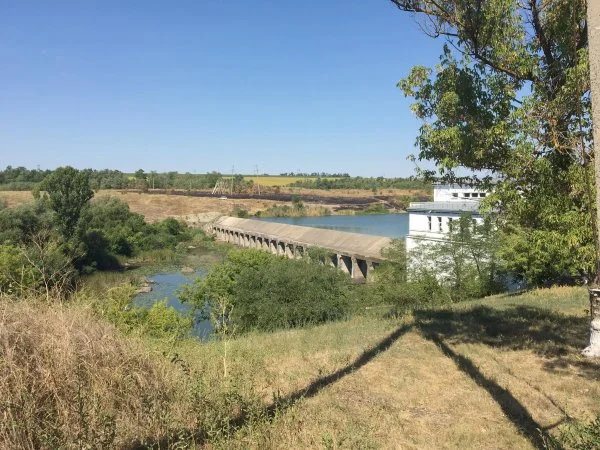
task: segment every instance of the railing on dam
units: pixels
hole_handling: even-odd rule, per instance
[[[293,225],[230,217],[221,217],[209,225],[208,229],[220,240],[244,247],[259,249],[291,258],[298,258],[304,256],[308,248],[317,247],[327,250],[330,254],[329,263],[358,280],[369,278],[373,269],[386,258],[381,255],[382,250],[390,245],[391,239],[382,237]]]

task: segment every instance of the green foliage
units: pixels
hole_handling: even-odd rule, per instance
[[[595,419],[589,422],[577,421],[568,422],[567,425],[562,427],[558,437],[551,437],[547,445],[549,449],[561,449],[566,448],[572,450],[597,450],[600,444],[600,414]]]
[[[236,206],[231,213],[231,215],[236,217],[243,218],[247,218],[249,215],[248,211],[238,206]]]
[[[124,284],[108,289],[107,298],[99,299],[92,295],[92,307],[96,313],[118,327],[120,331],[127,334],[134,333],[140,333],[159,338],[182,338],[190,334],[193,324],[193,319],[188,315],[181,314],[172,307],[168,306],[166,300],[157,302],[150,308],[136,306],[133,302],[135,287],[129,284]]]
[[[486,296],[499,291],[502,287],[498,256],[498,238],[493,225],[488,218],[482,224],[476,223],[469,214],[464,214],[459,220],[453,222],[446,239],[434,242],[424,241],[407,256],[410,260],[410,270],[409,279],[425,284],[435,291],[444,290],[446,296],[453,301],[458,301]]]
[[[24,287],[35,285],[35,275],[31,266],[27,265],[20,249],[12,245],[4,244],[0,246],[0,294],[9,295],[17,295],[22,291]]]
[[[50,235],[41,233],[32,238],[30,245],[23,245],[17,246],[9,244],[0,244],[0,294],[22,297],[26,295],[44,295],[49,298],[51,294],[62,296],[71,288],[75,277],[75,273],[70,260],[65,253],[63,246]]]
[[[488,208],[498,210],[502,220],[498,223],[505,236],[505,259],[518,261],[510,266],[515,274],[534,284],[544,284],[566,276],[580,276],[590,278],[594,271],[594,240],[592,222],[594,208],[589,75],[587,46],[586,2],[582,0],[562,0],[525,4],[516,0],[492,0],[481,3],[467,0],[433,1],[391,0],[399,9],[425,17],[423,25],[432,35],[445,37],[448,42],[435,70],[417,66],[398,85],[406,95],[414,98],[413,111],[423,122],[417,142],[419,149],[415,159],[435,161],[438,171],[421,171],[427,179],[437,178],[446,182],[467,181],[487,185],[493,176],[498,183],[494,194],[486,200]],[[460,176],[465,170],[482,171],[484,175]]]
[[[361,211],[360,210],[360,214],[366,215],[387,214],[390,212],[388,211],[383,203],[373,203],[368,206],[368,207]]]
[[[144,327],[146,332],[153,337],[160,337],[169,336],[181,338],[189,334],[193,324],[193,318],[189,316],[180,314],[177,310],[167,305],[167,299],[156,303],[147,311]]]
[[[189,238],[186,225],[172,218],[168,218],[160,222],[148,224],[140,214],[131,212],[127,204],[114,197],[102,197],[91,203],[89,207],[84,210],[77,230],[85,252],[85,257],[79,262],[88,271],[94,269],[109,269],[119,267],[118,256],[131,257],[141,252],[168,248],[173,249],[181,241]]]
[[[431,189],[431,183],[405,178],[363,177],[356,177],[324,178],[319,176],[315,179],[299,180],[289,184],[289,186],[311,189],[363,189],[376,191],[382,189]]]
[[[230,306],[228,316],[220,320],[230,321],[241,333],[253,330],[271,330],[315,324],[344,317],[348,312],[349,280],[335,269],[301,260],[290,260],[254,250],[233,250],[228,255],[227,262],[213,267],[204,279],[199,279],[183,293],[182,299],[201,309],[208,305],[209,309],[216,308],[226,300]]]
[[[72,237],[80,217],[82,211],[94,194],[89,182],[89,175],[85,172],[80,171],[68,166],[66,167],[57,169],[50,175],[44,179],[42,187],[48,194],[50,207],[56,214],[55,218],[60,232],[67,240]]]
[[[45,230],[50,230],[53,226],[53,220],[52,213],[48,207],[47,202],[42,199],[11,208],[6,208],[0,209],[0,243],[6,242],[10,242],[14,244],[28,244],[34,236]]]

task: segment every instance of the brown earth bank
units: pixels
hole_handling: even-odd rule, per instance
[[[359,212],[372,205],[380,203],[388,209],[401,210],[406,202],[398,198],[429,199],[430,195],[427,191],[394,189],[379,191],[383,194],[374,196],[370,190],[331,190],[333,191],[293,188],[289,191],[281,193],[269,193],[259,196],[255,194],[212,195],[210,191],[151,190],[147,192],[131,190],[99,190],[95,197],[114,196],[127,203],[132,211],[143,215],[148,221],[152,222],[169,217],[181,218],[191,225],[201,225],[212,220],[220,215],[229,214],[236,210],[246,210],[250,215],[276,205],[291,205],[294,197],[299,197],[307,208],[322,206],[330,209],[331,213]],[[0,201],[4,200],[11,207],[33,200],[31,192],[25,191],[1,191]]]

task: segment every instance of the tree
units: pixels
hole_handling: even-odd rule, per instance
[[[588,29],[590,64],[590,81],[592,98],[593,130],[593,143],[600,143],[600,4],[596,1],[589,1],[587,8]],[[596,216],[595,226],[596,262],[596,274],[593,285],[589,292],[591,321],[590,332],[590,345],[582,352],[587,357],[600,357],[600,231],[597,227],[600,223],[600,158],[595,158]]]
[[[50,205],[52,209],[56,214],[56,221],[60,232],[64,238],[68,240],[72,237],[80,217],[82,211],[94,194],[90,186],[89,177],[88,173],[74,169],[73,167],[68,166],[56,169],[53,173],[44,179],[43,184],[43,189],[48,193]]]
[[[599,16],[597,2],[589,1],[586,19],[586,0],[441,0],[391,0],[400,10],[416,14],[424,19],[423,28],[432,37],[444,37],[447,42],[436,74],[424,67],[415,67],[409,76],[398,84],[406,94],[417,99],[412,109],[424,122],[418,139],[419,153],[415,159],[430,159],[437,163],[439,176],[446,181],[458,181],[461,168],[487,172],[487,177],[469,176],[470,181],[486,184],[494,176],[499,182],[487,206],[494,204],[501,213],[499,225],[507,238],[508,250],[513,252],[538,282],[551,282],[564,275],[600,282],[600,250],[595,203],[588,41],[599,32],[592,26]],[[592,344],[596,341],[594,353],[600,356],[600,300],[590,290],[592,317]],[[596,159],[596,186],[600,191],[600,161]],[[596,67],[599,56],[597,48],[593,53],[592,64]],[[425,176],[434,177],[436,172],[426,171]],[[598,77],[598,68],[592,70],[592,77]],[[516,266],[517,275],[527,275]]]
[[[422,27],[429,35],[447,39],[436,71],[423,67],[414,67],[408,77],[399,82],[399,87],[416,101],[411,108],[423,122],[417,141],[417,160],[434,160],[437,171],[420,171],[423,176],[447,182],[470,182],[489,186],[493,180],[497,181],[495,192],[486,202],[501,213],[498,225],[505,232],[529,235],[537,232],[536,239],[527,241],[520,251],[534,253],[547,250],[564,258],[560,263],[564,275],[590,279],[595,273],[593,186],[587,36],[585,0],[557,0],[550,2],[539,0],[391,0],[400,10],[415,13],[423,19]],[[550,272],[539,279],[553,278]]]

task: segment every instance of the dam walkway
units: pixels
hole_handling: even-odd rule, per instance
[[[321,248],[328,251],[328,263],[349,275],[355,280],[367,280],[375,267],[386,259],[382,255],[382,250],[391,244],[391,238],[302,226],[223,216],[206,226],[208,230],[219,240],[228,242],[243,247],[259,249],[291,258],[299,258],[305,256],[308,248]]]

